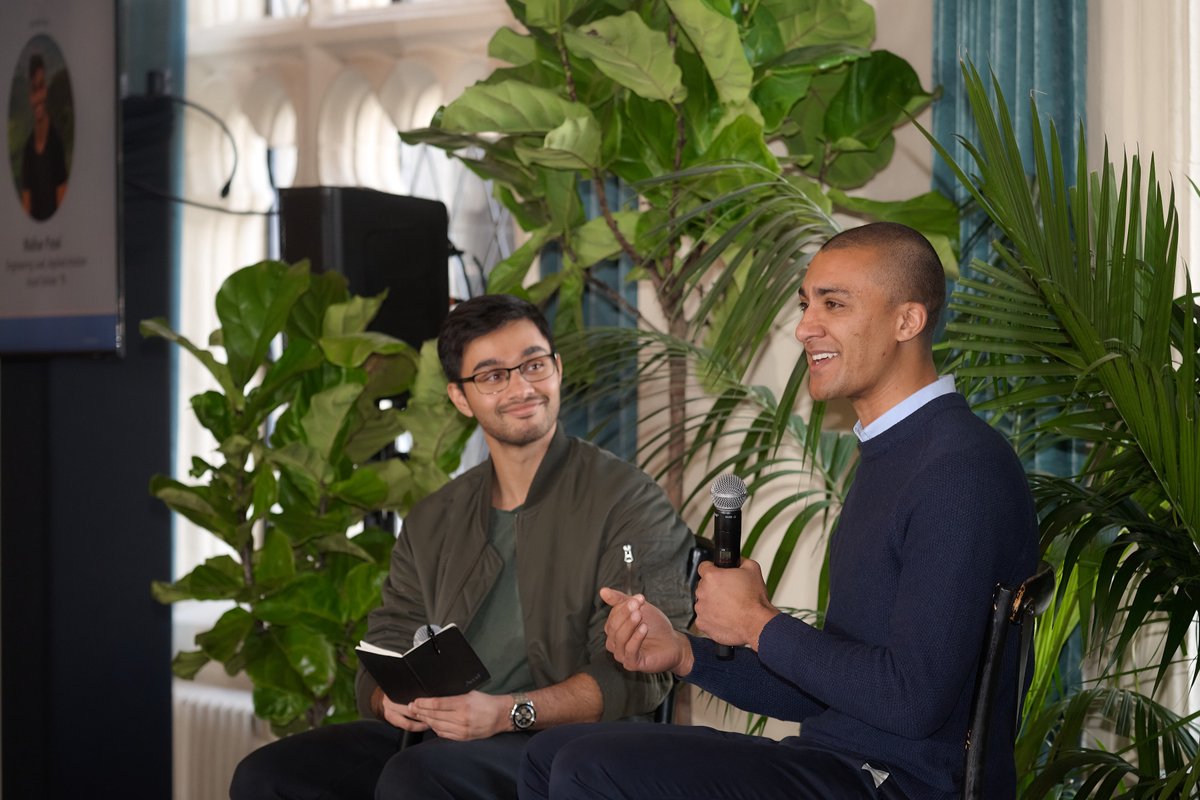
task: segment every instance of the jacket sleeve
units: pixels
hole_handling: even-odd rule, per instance
[[[599,597],[599,589],[604,586],[625,589],[632,579],[634,590],[643,592],[649,601],[662,610],[677,628],[685,628],[692,618],[692,600],[686,577],[686,559],[694,539],[688,527],[679,517],[660,488],[644,474],[639,473],[637,483],[621,495],[621,502],[613,506],[606,522],[604,533],[604,556],[597,570],[597,584],[593,591],[594,603],[589,624],[589,662],[581,671],[592,676],[599,685],[603,699],[602,719],[608,721],[651,712],[664,698],[671,685],[670,674],[649,674],[628,672],[618,665],[606,649],[604,627],[610,609]],[[630,547],[633,560],[631,571],[625,564],[625,545]]]
[[[382,604],[369,613],[366,640],[381,647],[403,652],[411,647],[413,634],[428,618],[410,544],[411,517],[406,519],[392,551],[389,571],[382,589]],[[356,681],[356,696],[359,713],[365,718],[374,718],[369,702],[378,684],[359,663]]]

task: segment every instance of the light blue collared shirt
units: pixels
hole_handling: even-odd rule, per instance
[[[940,377],[932,383],[918,390],[891,408],[865,428],[859,421],[855,423],[853,430],[860,442],[864,442],[881,434],[936,398],[956,391],[953,374]]]

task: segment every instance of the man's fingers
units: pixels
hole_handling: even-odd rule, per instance
[[[607,587],[602,587],[599,592],[601,599],[610,606],[616,607],[630,596],[618,590]]]
[[[606,648],[615,655],[618,651],[624,649],[626,642],[634,630],[642,621],[641,602],[635,597],[620,605],[614,607],[610,613],[605,625],[606,640]]]
[[[641,648],[647,636],[648,628],[645,624],[638,623],[625,643],[623,658],[619,659],[624,667],[630,668],[640,665],[642,658]]]

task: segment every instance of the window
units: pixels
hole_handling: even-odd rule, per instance
[[[192,0],[189,4],[188,98],[212,111],[229,128],[229,136],[202,113],[185,114],[184,195],[199,204],[184,206],[178,329],[194,341],[203,344],[218,326],[212,302],[222,281],[236,269],[273,255],[271,214],[276,188],[294,185],[348,185],[441,200],[449,208],[451,240],[464,255],[449,262],[452,296],[467,297],[482,291],[485,272],[513,250],[513,226],[482,180],[436,149],[403,145],[396,131],[426,124],[436,109],[488,72],[485,46],[493,33],[512,19],[503,0],[233,0]],[[204,369],[184,354],[179,360],[175,475],[186,476],[192,454],[217,459],[216,441],[193,420],[189,398],[214,386]],[[183,519],[176,519],[175,573],[180,576],[207,558],[227,550],[214,536]],[[227,197],[220,196],[226,181],[231,181]]]

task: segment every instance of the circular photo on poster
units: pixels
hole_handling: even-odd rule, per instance
[[[30,39],[21,51],[13,75],[8,108],[8,153],[12,177],[21,206],[30,217],[39,221],[50,219],[64,202],[71,170],[75,128],[74,108],[70,77],[60,48],[50,36],[39,34]]]

